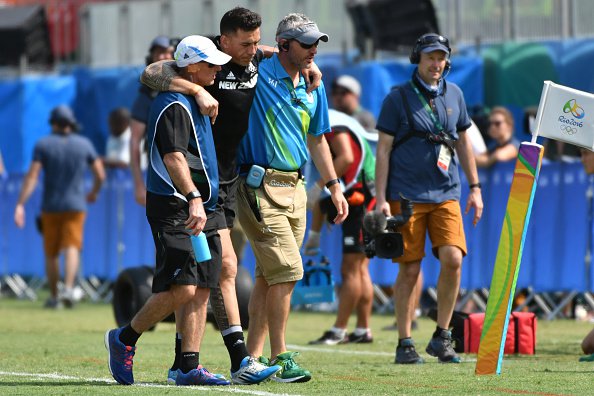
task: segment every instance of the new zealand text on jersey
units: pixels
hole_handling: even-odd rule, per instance
[[[219,81],[219,89],[225,90],[246,89],[254,88],[256,86],[258,75],[256,74],[249,80],[245,82],[237,81],[238,80],[231,81],[223,80]]]

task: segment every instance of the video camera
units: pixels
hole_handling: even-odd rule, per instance
[[[375,256],[379,258],[395,258],[403,255],[403,239],[402,234],[398,232],[398,228],[407,223],[413,211],[413,203],[400,195],[401,214],[391,217],[387,217],[382,213],[376,211],[368,212],[364,218],[363,227],[367,233],[365,239],[365,252],[367,257],[371,258]]]

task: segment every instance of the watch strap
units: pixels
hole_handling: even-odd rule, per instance
[[[198,190],[194,190],[185,195],[185,197],[188,202],[192,200],[193,199],[200,198],[201,196],[201,195]]]

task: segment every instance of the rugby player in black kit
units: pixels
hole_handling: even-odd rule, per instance
[[[275,50],[273,47],[259,46],[261,18],[258,14],[244,8],[237,7],[225,13],[220,22],[220,35],[213,40],[219,49],[232,57],[230,62],[222,66],[222,70],[218,72],[214,84],[207,87],[201,87],[179,77],[174,62],[166,61],[158,62],[148,66],[141,77],[141,82],[155,90],[180,92],[194,96],[203,114],[211,116],[213,134],[219,170],[219,198],[216,211],[218,215],[207,221],[215,221],[219,231],[222,247],[222,269],[219,289],[211,289],[211,306],[230,356],[232,379],[234,383],[249,383],[244,379],[250,375],[233,375],[239,371],[241,360],[248,355],[244,340],[235,288],[235,279],[237,272],[237,258],[231,242],[231,232],[236,214],[236,193],[238,178],[238,168],[236,162],[237,151],[241,140],[247,131],[249,114],[253,99],[258,78],[258,64],[265,57],[270,57]],[[315,66],[313,71],[303,71],[307,81],[311,81],[307,91],[315,89],[320,83],[321,74]],[[175,373],[177,357],[169,373],[169,378]],[[179,334],[176,338],[176,355],[179,354]]]

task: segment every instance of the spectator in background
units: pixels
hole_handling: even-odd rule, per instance
[[[359,122],[346,114],[330,109],[329,114],[332,131],[325,135],[330,148],[336,173],[345,187],[345,197],[349,205],[349,213],[342,226],[343,233],[342,246],[343,255],[341,267],[342,283],[339,293],[339,303],[337,317],[333,327],[316,340],[309,343],[332,345],[348,343],[371,343],[373,340],[369,324],[370,320],[373,300],[373,286],[369,272],[369,259],[365,254],[365,244],[363,236],[363,219],[371,200],[375,194],[375,156],[369,144],[364,137],[365,131]],[[328,194],[319,200],[324,187],[322,181],[318,179],[308,191],[308,207],[313,211],[312,224],[305,247],[305,254],[319,252],[320,234],[325,214],[331,224],[336,215],[336,211]],[[356,329],[347,336],[347,328],[349,317],[355,308],[357,315]]]
[[[360,103],[361,87],[360,83],[353,77],[348,75],[342,75],[332,82],[331,91],[332,104],[335,109],[353,117],[369,132],[376,132],[375,129],[376,120],[372,113],[362,107]]]
[[[105,177],[103,166],[95,151],[91,142],[86,138],[72,133],[78,129],[78,124],[71,109],[66,106],[58,106],[52,110],[49,122],[52,128],[52,134],[39,140],[34,147],[33,160],[24,180],[14,213],[14,220],[19,229],[25,226],[25,209],[24,205],[35,189],[39,174],[43,169],[43,191],[41,219],[46,265],[46,275],[50,290],[50,296],[45,304],[45,308],[60,308],[63,304],[71,308],[74,302],[73,287],[78,270],[83,238],[83,230],[86,213],[86,202],[95,202]],[[59,260],[60,251],[64,253],[65,265],[64,291],[58,300]],[[94,176],[94,182],[91,191],[84,197],[84,173],[90,167]]]
[[[138,203],[144,206],[146,203],[146,189],[142,174],[141,161],[142,151],[146,151],[146,143],[142,145],[142,141],[146,142],[146,126],[148,122],[149,111],[153,100],[157,96],[157,91],[152,90],[145,85],[141,85],[136,99],[132,107],[131,115],[132,119],[130,126],[131,130],[130,151],[130,166],[134,182],[134,186],[135,198]],[[162,60],[168,60],[172,59],[173,47],[169,38],[164,36],[157,36],[152,42],[146,60],[146,65]]]
[[[471,142],[473,154],[474,154],[476,158],[479,154],[483,154],[487,152],[487,147],[484,140],[480,130],[475,122],[471,118],[471,125],[466,132]]]
[[[519,142],[514,136],[514,123],[513,116],[510,111],[503,107],[494,107],[491,111],[489,118],[489,124],[488,133],[492,140],[487,146],[487,152],[475,156],[477,166],[485,168],[493,165],[498,162],[504,162],[516,159],[518,152]]]
[[[104,164],[106,167],[119,168],[127,168],[130,164],[130,141],[131,137],[130,122],[130,112],[123,106],[112,111],[109,116],[109,124],[110,134],[107,139],[105,153]]]

